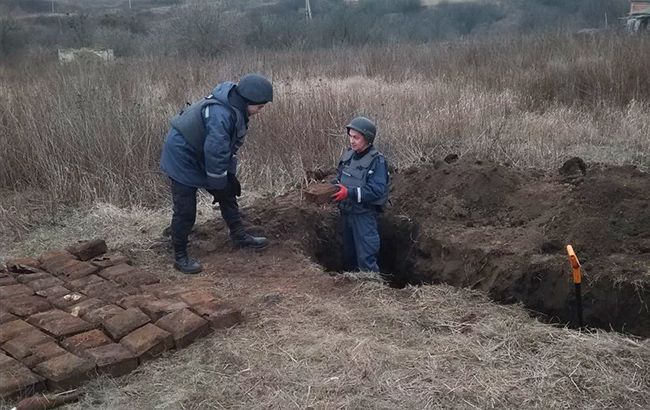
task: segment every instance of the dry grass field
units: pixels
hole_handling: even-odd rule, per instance
[[[165,191],[166,183],[156,170],[168,118],[185,104],[207,94],[217,82],[232,79],[248,71],[261,71],[274,79],[278,98],[263,115],[253,120],[242,163],[242,176],[248,189],[280,191],[304,178],[305,170],[332,165],[345,143],[341,126],[353,116],[361,113],[377,120],[380,132],[378,143],[395,166],[402,167],[426,158],[436,158],[450,152],[476,155],[525,167],[553,167],[574,154],[587,160],[647,166],[650,142],[648,101],[650,94],[648,39],[608,36],[584,38],[567,35],[540,36],[462,41],[416,46],[405,45],[285,52],[255,51],[225,55],[217,59],[131,58],[107,64],[76,64],[60,66],[47,61],[15,67],[1,67],[0,113],[3,132],[0,136],[0,187],[11,190],[33,190],[38,197],[57,203],[90,203],[96,199],[118,204],[154,204]]]
[[[136,372],[118,379],[97,378],[82,387],[83,399],[67,409],[232,409],[392,409],[477,408],[647,408],[650,404],[650,342],[604,330],[579,331],[549,325],[532,318],[520,305],[503,306],[488,300],[484,293],[442,285],[393,289],[370,278],[348,274],[330,278],[321,268],[286,245],[280,243],[268,252],[252,254],[222,246],[204,261],[209,270],[201,278],[224,299],[239,298],[246,315],[245,323],[202,339],[188,347],[142,365]],[[124,209],[102,204],[60,220],[57,227],[35,229],[14,253],[25,255],[63,246],[81,237],[110,237],[109,246],[126,252],[139,264],[154,267],[163,276],[177,277],[158,248],[160,230],[167,224],[168,213],[135,207]],[[199,219],[201,225],[211,218],[206,204]]]
[[[249,71],[263,72],[274,80],[276,101],[254,119],[240,160],[245,210],[306,184],[309,170],[332,167],[346,143],[342,127],[351,117],[362,114],[378,120],[378,145],[397,169],[432,163],[450,153],[525,169],[554,170],[573,155],[592,163],[636,166],[642,173],[650,167],[650,38],[609,35],[585,37],[559,34],[465,39],[421,45],[397,44],[298,51],[292,50],[231,52],[215,58],[129,57],[106,63],[89,62],[60,65],[45,58],[0,67],[0,258],[34,256],[81,239],[106,237],[110,247],[127,253],[136,264],[149,266],[162,276],[180,278],[171,268],[162,233],[170,218],[167,181],[158,173],[158,160],[169,117],[187,102],[203,97],[217,82],[234,79]],[[479,291],[439,285],[393,289],[373,278],[345,274],[332,276],[293,243],[278,241],[270,251],[254,254],[230,249],[223,231],[216,234],[217,250],[202,258],[207,270],[201,277],[226,299],[239,298],[247,321],[141,366],[134,373],[118,379],[98,378],[83,386],[84,397],[69,409],[193,409],[216,408],[264,409],[577,408],[650,408],[650,345],[648,339],[597,329],[579,331],[536,320],[521,304],[499,305]],[[203,198],[198,221],[202,225],[215,218],[207,197]],[[650,228],[642,225],[635,237],[640,244]]]

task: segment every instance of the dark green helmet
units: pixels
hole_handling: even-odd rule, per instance
[[[264,77],[258,74],[247,74],[240,79],[236,89],[239,94],[251,104],[257,105],[258,104],[265,104],[273,101],[273,88],[271,82]]]
[[[355,130],[364,135],[365,139],[371,144],[373,143],[376,136],[376,127],[374,123],[369,119],[365,117],[356,117],[345,127],[348,131],[351,129]]]

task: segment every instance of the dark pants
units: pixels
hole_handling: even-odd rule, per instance
[[[374,211],[356,214],[352,213],[342,213],[343,235],[343,247],[344,269],[347,271],[355,271],[359,270],[364,271],[379,272],[379,268],[377,262],[377,258],[380,246],[380,241],[377,224],[377,215]]]
[[[173,247],[176,252],[185,251],[187,247],[188,237],[196,220],[197,204],[196,194],[197,188],[182,184],[172,179],[171,182],[171,188],[173,204],[173,213],[171,225],[171,234]],[[220,191],[206,190],[212,195],[219,204],[222,217],[232,233],[243,226],[236,197],[230,188],[230,183],[227,187],[224,191]]]

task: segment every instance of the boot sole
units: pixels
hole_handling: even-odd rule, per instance
[[[174,268],[182,273],[187,274],[196,274],[202,272],[202,268],[200,268],[192,270],[184,270],[181,268],[176,264],[174,264]]]
[[[246,249],[261,250],[267,248],[270,244],[268,243],[262,246],[243,245],[233,244],[233,247],[237,249]]]

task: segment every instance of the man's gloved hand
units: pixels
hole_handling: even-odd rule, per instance
[[[340,184],[335,185],[339,187],[339,191],[332,195],[332,199],[336,202],[339,202],[345,200],[348,196],[348,190],[344,185]]]
[[[237,197],[241,196],[242,189],[239,181],[235,174],[228,173],[228,180],[233,194]]]
[[[223,190],[208,190],[208,191],[212,196],[213,194],[213,199],[212,204],[216,204],[216,203],[221,201],[224,198],[226,198],[228,193],[226,189],[221,189]]]

